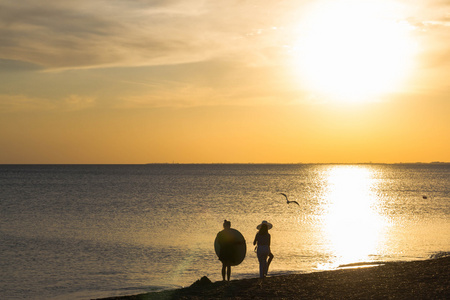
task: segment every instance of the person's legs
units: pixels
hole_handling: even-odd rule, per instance
[[[231,266],[227,266],[227,280],[230,281],[231,273]]]
[[[259,264],[260,274],[260,278],[262,278],[265,276],[267,268],[267,259],[268,253],[264,251],[260,251],[257,253]]]
[[[226,268],[225,264],[222,264],[222,276],[224,282],[225,280],[225,276]]]
[[[274,257],[274,255],[270,252],[268,255],[268,259],[266,272],[265,275],[267,276],[268,271],[270,264]]]

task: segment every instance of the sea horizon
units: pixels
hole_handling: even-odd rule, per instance
[[[82,166],[97,165],[162,165],[416,165],[426,165],[428,164],[433,165],[446,164],[450,164],[450,162],[433,161],[431,162],[295,162],[289,163],[266,162],[262,163],[258,162],[254,163],[250,162],[247,163],[243,162],[228,163],[216,162],[206,163],[208,162],[183,162],[180,163],[176,162],[162,162],[140,163],[1,163],[0,166],[17,165],[35,165],[39,166],[50,165],[78,165]]]

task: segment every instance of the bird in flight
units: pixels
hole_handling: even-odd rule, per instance
[[[282,195],[286,198],[287,204],[294,203],[298,205],[300,204],[296,201],[290,201],[287,196],[287,195],[283,193],[279,193]]]

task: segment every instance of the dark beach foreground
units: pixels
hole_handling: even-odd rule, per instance
[[[302,274],[274,276],[261,279],[257,278],[251,279],[233,280],[229,282],[216,282],[212,283],[204,277],[189,287],[175,290],[156,292],[131,296],[115,297],[106,299],[134,300],[139,299],[268,299],[450,299],[450,256],[431,260],[408,262],[391,262],[375,267],[345,269]]]

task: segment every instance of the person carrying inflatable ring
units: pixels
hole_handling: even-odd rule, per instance
[[[214,245],[216,253],[219,259],[222,263],[222,277],[225,282],[225,274],[228,281],[230,281],[231,273],[231,266],[235,266],[239,264],[244,260],[246,253],[246,243],[244,238],[240,232],[236,230],[231,228],[231,222],[224,219],[223,227],[224,229],[217,234]]]

